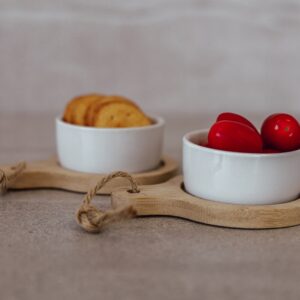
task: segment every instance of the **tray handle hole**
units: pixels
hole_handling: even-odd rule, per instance
[[[129,189],[126,191],[131,194],[135,194],[140,193],[140,191],[134,192],[133,190]]]

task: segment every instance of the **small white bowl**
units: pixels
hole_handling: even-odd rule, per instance
[[[183,139],[183,172],[185,189],[189,193],[195,196],[205,199],[228,203],[254,205],[275,204],[287,202],[296,199],[300,193],[300,150],[277,154],[250,154],[222,151],[199,146],[199,142],[203,143],[207,142],[207,138],[208,130],[198,130],[185,135]]]
[[[162,118],[152,118],[155,124],[143,127],[119,128],[97,128],[74,125],[62,121],[61,118],[56,118],[56,133],[57,151],[60,164],[64,167],[72,170],[84,172],[104,174],[119,170],[134,173],[145,172],[157,168],[160,162],[162,156],[163,136],[165,123]]]

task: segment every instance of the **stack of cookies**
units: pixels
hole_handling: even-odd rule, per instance
[[[98,94],[90,94],[77,97],[71,100],[67,105],[64,113],[63,120],[66,122],[77,125],[104,128],[113,128],[136,127],[151,125],[152,123],[151,119],[132,101],[122,96],[110,96]]]

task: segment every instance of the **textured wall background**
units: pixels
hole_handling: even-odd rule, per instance
[[[278,111],[300,112],[300,0],[198,0],[153,0],[149,1],[133,0],[26,0],[0,0],[0,112],[30,111],[39,112],[48,111],[59,113],[67,100],[74,95],[92,91],[123,94],[136,100],[148,110],[165,114],[177,112],[209,114],[223,110],[233,110],[251,114]]]

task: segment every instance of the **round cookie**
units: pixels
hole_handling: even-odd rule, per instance
[[[68,102],[68,103],[65,109],[63,116],[63,121],[70,123],[73,121],[71,121],[72,117],[72,113],[73,109],[76,104],[77,100],[77,98],[75,98]]]
[[[123,97],[119,96],[107,96],[102,102],[97,104],[94,109],[93,126],[98,127],[112,128],[131,127],[135,127],[146,126],[151,124],[151,120],[144,114],[136,104],[129,100]]]
[[[105,103],[117,100],[124,101],[130,101],[120,96],[102,96],[97,99],[92,103],[89,106],[86,113],[86,125],[89,126],[94,126],[94,122],[95,116],[98,112],[101,106]]]
[[[72,106],[71,115],[71,123],[78,125],[82,125],[82,126],[86,124],[86,113],[89,106],[101,96],[97,94],[89,94],[91,95],[86,95],[79,97],[74,101],[74,105]]]
[[[105,100],[109,96],[102,95],[98,97],[98,98],[91,102],[87,108],[85,116],[85,125],[88,126],[93,126],[93,121],[95,113],[99,105],[100,105],[105,101],[109,101],[109,99]]]

